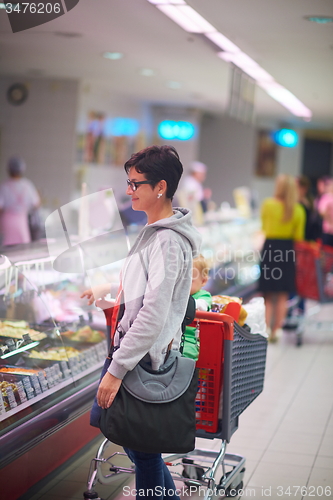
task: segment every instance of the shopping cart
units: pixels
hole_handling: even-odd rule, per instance
[[[220,497],[235,497],[242,493],[245,464],[245,457],[226,453],[227,444],[238,427],[240,415],[263,390],[267,345],[267,339],[260,335],[250,333],[242,328],[228,315],[219,313],[197,312],[194,324],[200,331],[200,353],[197,365],[199,372],[198,390],[196,399],[197,437],[211,440],[216,438],[221,440],[220,450],[214,450],[197,448],[186,454],[174,454],[162,456],[174,479],[182,482],[184,488],[190,489],[190,493],[199,488],[205,488],[204,500],[210,500],[216,493]],[[110,443],[106,438],[99,448],[96,457],[92,460],[88,478],[87,490],[84,494],[85,499],[100,499],[95,489],[96,483],[109,484],[118,480],[123,476],[134,473],[134,466],[116,465],[116,461],[126,456],[122,453],[112,451],[110,456],[107,449],[111,449]],[[109,324],[108,314],[106,310],[107,324]]]
[[[311,299],[321,304],[333,302],[333,247],[325,246],[315,242],[298,242],[294,245],[295,251],[296,273],[296,285],[297,295],[289,301],[289,309],[287,321],[283,328],[290,329],[295,329],[297,337],[297,345],[301,346],[305,321],[304,309],[300,307],[300,301],[306,299]],[[309,323],[309,319],[307,316],[306,320],[307,326]],[[316,330],[322,325],[317,323]]]
[[[305,298],[312,299],[321,303],[333,302],[333,248],[328,246],[324,246],[317,243],[303,242],[298,242],[295,244],[296,258],[296,278],[297,292],[300,297]]]

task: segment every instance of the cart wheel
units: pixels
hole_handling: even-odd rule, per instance
[[[83,496],[84,500],[92,500],[90,499],[97,500],[104,500],[100,497],[99,497],[97,492],[93,491],[87,491],[83,493]]]
[[[243,481],[241,481],[238,486],[234,488],[232,487],[228,487],[225,492],[225,496],[228,497],[238,497],[241,493],[243,490]]]
[[[296,346],[299,347],[303,344],[303,332],[299,330],[296,334]]]

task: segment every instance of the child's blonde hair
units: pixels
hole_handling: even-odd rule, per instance
[[[204,256],[200,254],[199,256],[193,259],[193,267],[195,267],[198,271],[202,277],[208,279],[209,273],[209,266],[207,261],[204,257]]]

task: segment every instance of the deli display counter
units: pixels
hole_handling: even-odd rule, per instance
[[[53,269],[53,263],[43,242],[3,249],[7,254],[0,256],[0,460],[1,474],[10,479],[3,485],[2,494],[8,486],[8,498],[17,499],[32,486],[70,457],[97,435],[99,431],[89,426],[89,412],[97,387],[100,374],[107,352],[107,343],[104,313],[93,307],[86,306],[85,301],[79,298],[82,291],[90,285],[85,274],[60,273]],[[18,469],[22,470],[19,481],[15,478]]]
[[[99,242],[94,258],[103,264],[84,272],[69,273],[58,271],[45,241],[0,249],[0,393],[0,471],[8,479],[3,486],[3,494],[14,500],[63,463],[99,434],[99,430],[89,426],[89,412],[96,391],[101,370],[107,351],[107,337],[104,313],[80,298],[81,292],[95,284],[118,281],[122,258],[107,264],[107,249]],[[259,248],[261,244],[259,222],[253,219],[239,219],[227,222],[212,221],[199,228],[203,238],[202,252],[211,266],[210,277],[206,287],[212,294],[237,295],[244,298],[247,294],[254,293],[258,276]],[[135,226],[127,228],[128,246],[135,239],[140,227]],[[16,478],[18,468],[21,472],[19,482]],[[117,241],[113,241],[112,247],[117,248]]]

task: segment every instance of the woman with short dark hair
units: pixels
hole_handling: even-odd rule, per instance
[[[181,337],[181,326],[185,313],[189,297],[192,278],[192,257],[198,254],[201,241],[200,235],[192,225],[191,214],[186,208],[172,208],[172,199],[182,174],[183,168],[176,150],[170,146],[152,146],[136,153],[125,164],[125,169],[128,175],[126,193],[132,198],[132,209],[146,212],[148,223],[139,234],[125,262],[121,272],[121,290],[118,294],[119,299],[123,294],[124,313],[115,331],[114,343],[121,346],[114,352],[109,369],[99,385],[97,400],[100,407],[105,408],[110,407],[127,372],[131,370],[144,358],[149,360],[153,370],[157,370],[163,363],[170,344],[175,349],[179,348]],[[135,450],[125,449],[130,459],[135,463],[137,498],[178,498],[171,475],[163,460],[160,453],[146,453]],[[90,304],[110,291],[110,285],[103,289],[85,291],[81,297],[87,296]]]

